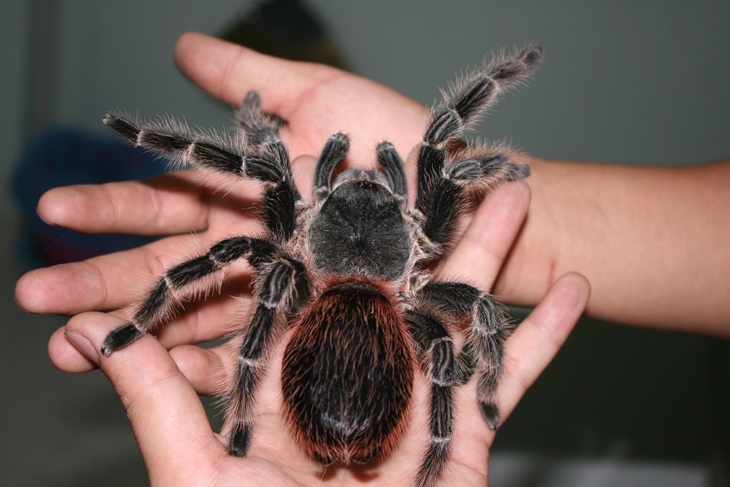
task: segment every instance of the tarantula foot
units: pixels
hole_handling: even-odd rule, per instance
[[[499,411],[496,405],[492,402],[481,402],[480,400],[479,405],[480,409],[483,418],[491,430],[496,430],[500,423]]]
[[[135,144],[140,132],[139,128],[120,116],[111,114],[107,114],[103,120],[104,124],[111,129],[114,133],[127,140]]]
[[[242,457],[246,456],[251,440],[251,427],[249,424],[237,425],[231,433],[228,450],[231,456]]]
[[[531,175],[531,171],[529,165],[525,164],[515,164],[513,169],[507,176],[507,180],[511,181],[515,181],[525,179]]]
[[[142,336],[143,333],[138,329],[132,323],[128,323],[112,331],[105,339],[102,345],[101,350],[104,356],[110,356],[113,352],[123,348]]]

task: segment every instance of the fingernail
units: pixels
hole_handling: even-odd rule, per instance
[[[99,361],[98,351],[96,349],[88,339],[79,332],[71,330],[66,330],[65,335],[66,339],[85,357],[93,363],[98,365]]]

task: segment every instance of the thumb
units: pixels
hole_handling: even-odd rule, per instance
[[[153,336],[146,334],[129,346],[106,357],[100,351],[102,342],[109,332],[125,323],[121,319],[102,313],[90,312],[78,315],[71,319],[65,328],[65,337],[76,349],[101,368],[110,381],[121,400],[129,418],[151,479],[160,476],[170,480],[170,475],[183,474],[183,468],[189,472],[196,467],[187,463],[191,457],[199,461],[209,460],[202,452],[216,453],[225,457],[225,448],[217,439],[211,428],[205,411],[194,389],[181,372],[169,354]]]
[[[175,46],[175,61],[180,71],[198,86],[214,96],[228,103],[239,105],[248,91],[255,90],[261,95],[262,107],[265,112],[276,114],[287,120],[291,108],[297,105],[296,101],[321,79],[331,76],[335,69],[309,63],[285,60],[259,53],[246,47],[190,31],[180,37]]]

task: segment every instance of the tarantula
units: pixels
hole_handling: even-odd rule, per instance
[[[292,330],[282,358],[281,386],[286,420],[298,445],[323,465],[363,463],[388,455],[396,445],[408,422],[415,373],[419,367],[431,383],[430,439],[415,484],[431,485],[437,481],[447,459],[452,432],[452,390],[477,371],[477,400],[484,419],[492,430],[501,422],[493,394],[500,372],[506,329],[506,314],[493,297],[464,282],[429,280],[428,264],[447,253],[469,193],[528,176],[530,168],[517,162],[518,154],[501,146],[448,149],[506,89],[525,79],[542,60],[542,48],[531,46],[509,57],[501,56],[460,79],[434,110],[418,154],[416,207],[407,208],[407,181],[402,160],[390,142],[381,142],[376,149],[380,170],[349,168],[336,172],[348,154],[349,136],[338,132],[327,140],[315,168],[312,204],[302,198],[294,182],[288,152],[278,134],[281,121],[261,111],[258,93],[249,92],[236,114],[239,131],[232,134],[192,131],[183,123],[168,119],[157,122],[140,122],[126,115],[108,114],[103,121],[114,133],[143,148],[187,162],[192,167],[260,181],[264,187],[261,214],[266,233],[259,237],[240,235],[220,240],[204,254],[171,267],[158,281],[129,322],[108,334],[101,351],[108,356],[168,320],[193,293],[194,284],[207,277],[221,274],[234,262],[245,258],[253,270],[257,306],[248,326],[243,329],[235,381],[226,397],[226,420],[231,429],[227,445],[231,455],[246,456],[255,419],[254,396],[270,350],[285,330]],[[457,346],[452,335],[464,321],[470,323],[462,346]]]

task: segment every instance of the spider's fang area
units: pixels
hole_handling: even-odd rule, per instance
[[[133,323],[128,323],[114,330],[107,336],[102,345],[101,350],[104,356],[110,356],[113,352],[123,348],[142,336],[142,332],[135,327]]]

